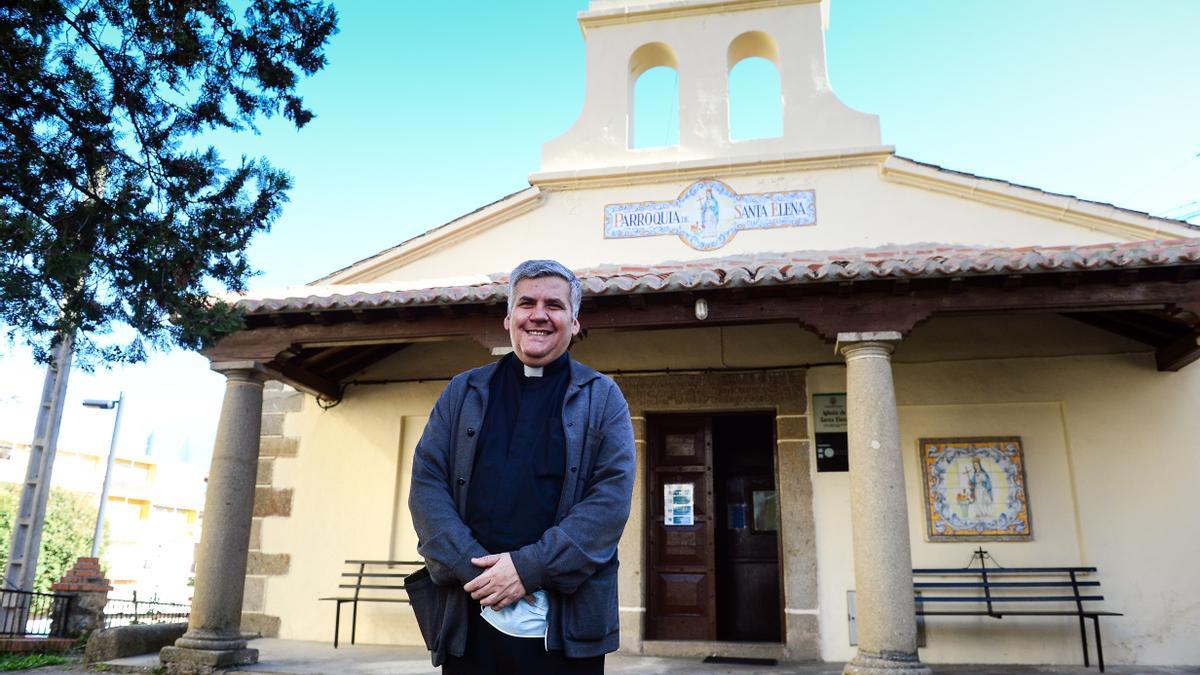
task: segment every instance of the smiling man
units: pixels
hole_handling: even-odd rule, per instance
[[[570,358],[568,347],[579,330],[580,284],[572,272],[556,261],[528,260],[510,274],[507,317],[503,320],[514,350],[499,361],[455,376],[438,400],[416,450],[409,504],[429,575],[437,587],[435,603],[410,593],[435,664],[447,673],[602,673],[604,655],[619,647],[616,548],[629,513],[636,464],[632,428],[627,404],[613,380]]]

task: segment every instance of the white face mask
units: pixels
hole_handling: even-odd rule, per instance
[[[491,625],[499,631],[509,636],[527,638],[545,638],[548,627],[547,615],[549,606],[549,599],[546,590],[540,590],[533,593],[533,603],[523,598],[499,611],[486,607],[481,608],[481,616]]]

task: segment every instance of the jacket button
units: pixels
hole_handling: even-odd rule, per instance
[[[573,466],[570,469],[572,473],[575,473],[577,471],[577,467]]]
[[[472,437],[474,436],[476,432],[474,428],[468,428],[466,432],[468,437]]]
[[[459,477],[457,481],[458,485],[463,486],[461,485],[465,485],[466,481],[464,477]]]
[[[569,427],[573,427],[574,424],[573,421],[569,421],[567,425]]]

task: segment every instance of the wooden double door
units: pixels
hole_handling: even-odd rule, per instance
[[[778,530],[780,525],[775,466],[774,415],[769,413],[694,414],[648,415],[649,499],[647,537],[648,597],[646,639],[781,642],[782,613]]]

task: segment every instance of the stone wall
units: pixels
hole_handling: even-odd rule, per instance
[[[266,591],[270,578],[289,574],[291,554],[263,551],[263,522],[269,518],[289,518],[292,512],[293,492],[291,488],[275,487],[275,463],[296,458],[299,446],[299,438],[285,435],[284,430],[287,415],[302,411],[307,395],[278,382],[271,381],[265,384],[255,499],[243,599],[242,628],[244,632],[260,634],[267,637],[277,637],[280,631],[281,617],[266,613]]]

